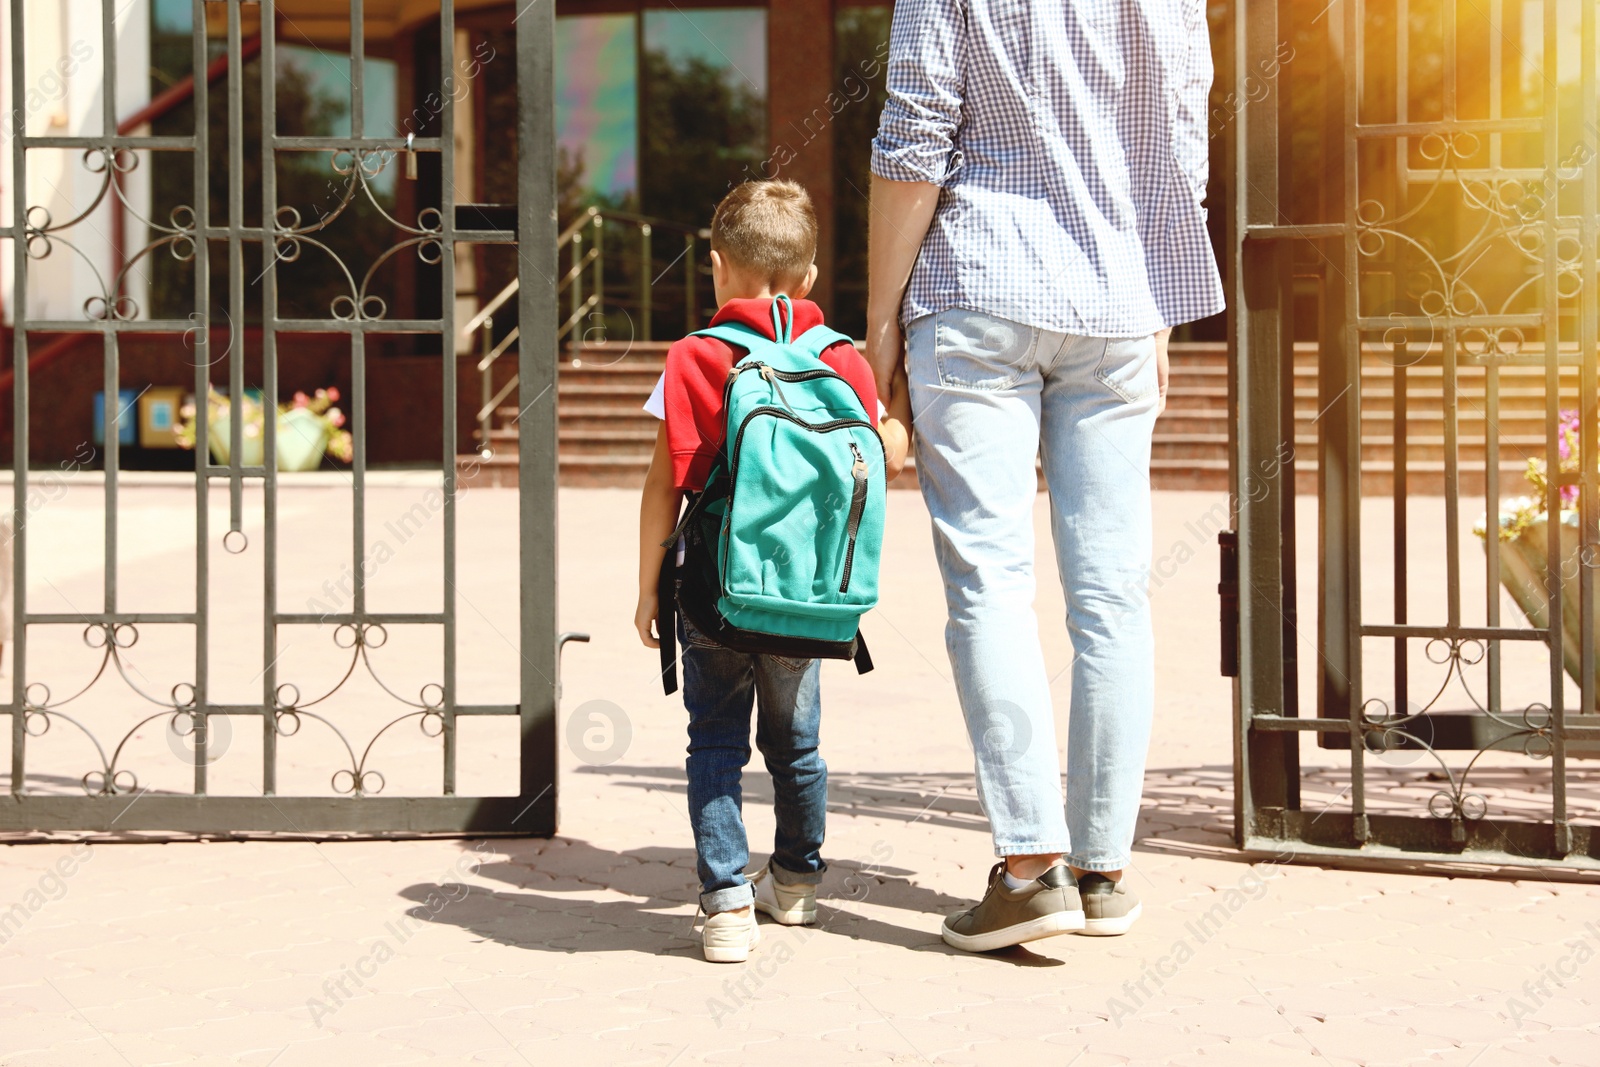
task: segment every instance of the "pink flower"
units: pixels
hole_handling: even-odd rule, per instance
[[[345,418],[341,411],[337,408],[330,408],[326,413],[326,417],[330,424],[335,427],[342,427],[345,423]]]
[[[303,391],[297,391],[294,395],[293,402],[295,408],[302,408],[308,406],[310,402],[310,398]]]
[[[340,391],[335,387],[330,387],[323,391],[318,392],[325,392],[326,397],[333,402],[337,402],[340,398]]]

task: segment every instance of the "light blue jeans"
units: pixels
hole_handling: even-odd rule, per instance
[[[975,757],[979,796],[991,824],[996,856],[1064,853],[1080,869],[1106,871],[1127,867],[1140,800],[1153,711],[1153,639],[1147,588],[1152,544],[1149,457],[1159,397],[1155,340],[1093,338],[1050,332],[962,308],[916,319],[906,329],[918,476],[930,515],[948,605],[947,648]],[[1036,625],[1033,517],[1037,488],[1034,460],[1041,455],[1050,495],[1052,527],[1073,649],[1064,808],[1048,671]]]

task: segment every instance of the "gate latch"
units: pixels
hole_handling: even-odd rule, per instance
[[[590,643],[591,635],[585,632],[569,631],[558,634],[557,642],[557,654],[555,687],[555,700],[559,702],[562,696],[562,684],[560,670],[562,658],[562,654],[567,643],[575,641],[581,643]]]
[[[1220,674],[1225,677],[1239,677],[1239,629],[1240,625],[1239,594],[1238,533],[1234,530],[1224,530],[1217,533],[1220,552],[1220,579],[1217,587],[1220,604],[1220,627],[1221,635]]]

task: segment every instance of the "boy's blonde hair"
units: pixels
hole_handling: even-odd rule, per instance
[[[716,207],[711,226],[711,247],[734,265],[762,276],[774,288],[803,281],[815,258],[818,228],[813,203],[803,186],[787,180],[751,180],[736,186]]]

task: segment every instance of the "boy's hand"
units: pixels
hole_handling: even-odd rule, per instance
[[[892,379],[892,390],[887,404],[888,410],[884,418],[880,420],[878,431],[884,444],[886,459],[886,479],[891,482],[900,474],[908,457],[910,446],[910,435],[913,430],[909,388],[906,369],[903,363],[897,367]]]
[[[884,446],[885,458],[885,473],[886,481],[893,481],[902,472],[909,449],[909,434],[904,424],[895,418],[886,416],[879,423],[878,432]]]
[[[660,642],[656,634],[656,628],[659,616],[659,595],[655,590],[640,592],[634,619],[636,629],[643,643],[649,648],[660,648]]]
[[[1156,333],[1155,340],[1157,351],[1157,366],[1159,395],[1158,416],[1166,410],[1170,376],[1170,368],[1168,346],[1172,329],[1169,327]]]

